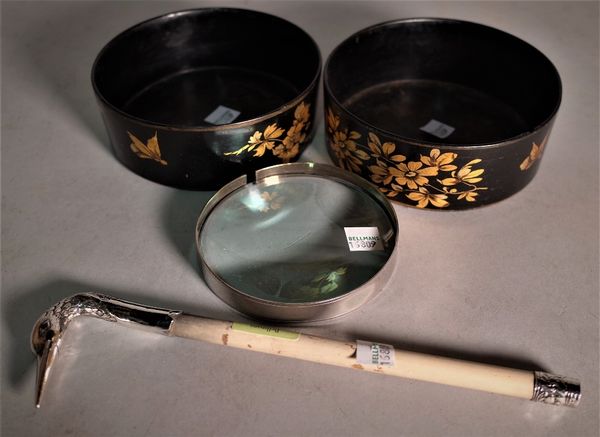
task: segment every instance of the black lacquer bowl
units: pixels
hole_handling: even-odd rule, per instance
[[[527,43],[509,34],[480,24],[446,19],[408,19],[379,24],[356,33],[340,44],[331,54],[324,69],[325,106],[329,154],[337,165],[359,174],[373,182],[390,198],[420,208],[462,209],[491,203],[508,197],[528,184],[537,170],[561,99],[561,82],[557,70],[543,54]]]
[[[318,47],[308,34],[296,26],[280,18],[255,11],[225,8],[189,10],[167,14],[138,24],[115,37],[99,53],[92,70],[92,82],[115,154],[126,167],[148,179],[179,188],[206,190],[216,189],[238,176],[266,166],[295,161],[311,139],[321,61]]]

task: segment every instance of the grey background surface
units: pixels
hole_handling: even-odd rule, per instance
[[[598,3],[376,2],[33,2],[2,3],[2,324],[2,436],[70,435],[81,436],[229,435],[486,436],[598,435],[598,229]],[[363,27],[393,18],[431,16],[462,18],[496,26],[534,44],[554,62],[563,78],[564,99],[538,175],[525,190],[499,204],[464,212],[418,210],[395,205],[400,225],[400,256],[391,282],[377,298],[349,316],[330,324],[301,328],[305,332],[341,339],[359,338],[383,341],[413,350],[531,369],[538,368],[579,378],[583,386],[583,402],[577,410],[564,409],[488,394],[335,368],[124,329],[100,321],[82,320],[67,334],[42,410],[33,408],[34,360],[28,345],[29,330],[39,314],[58,299],[80,291],[94,291],[219,318],[243,319],[210,293],[196,272],[192,235],[194,223],[210,193],[180,191],[149,182],[126,170],[112,155],[88,79],[95,54],[112,36],[136,22],[169,11],[218,3],[268,11],[300,25],[316,39],[325,58],[336,44]],[[322,120],[316,138],[302,159],[329,162],[325,152]]]

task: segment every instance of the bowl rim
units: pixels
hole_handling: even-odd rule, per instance
[[[250,127],[277,116],[300,104],[314,89],[319,80],[323,66],[322,57],[319,46],[312,37],[303,29],[290,21],[275,15],[250,9],[227,7],[199,7],[180,10],[166,13],[149,18],[130,26],[113,37],[106,43],[98,53],[91,68],[91,80],[93,89],[96,96],[101,102],[112,110],[124,117],[145,126],[173,131],[200,132],[212,132]],[[238,122],[212,126],[188,126],[156,122],[129,114],[110,102],[100,91],[95,79],[97,67],[100,60],[109,49],[128,33],[151,22],[173,19],[183,15],[216,13],[214,12],[223,12],[246,13],[263,16],[279,20],[288,26],[295,28],[306,37],[308,43],[313,46],[317,59],[316,71],[308,86],[295,97],[282,105],[260,116]]]
[[[249,314],[230,304],[222,295],[231,294],[256,307],[253,311],[256,315],[262,313],[265,307],[297,310],[301,312],[330,306],[345,302],[368,292],[373,285],[387,283],[392,274],[391,267],[399,255],[399,222],[395,211],[389,199],[379,191],[377,187],[369,181],[351,172],[346,171],[332,165],[312,162],[278,164],[257,170],[253,181],[249,180],[248,175],[243,175],[233,180],[217,191],[205,205],[197,220],[194,235],[194,242],[197,259],[203,274],[209,273],[209,278],[204,278],[207,284],[213,281],[218,284],[219,290],[208,287],[215,295],[243,314]],[[209,266],[203,254],[201,243],[201,233],[208,218],[214,209],[224,200],[248,184],[265,180],[274,176],[310,176],[321,177],[353,184],[369,193],[380,205],[389,218],[394,230],[394,244],[387,260],[376,273],[360,285],[338,296],[315,301],[303,302],[292,302],[276,301],[254,296],[230,284]],[[341,316],[356,309],[373,298],[377,292],[366,297],[366,301],[351,310],[339,312],[332,316],[325,319],[314,317],[299,320],[275,319],[270,320],[284,321],[293,323],[319,321]]]
[[[552,123],[560,107],[562,100],[562,83],[560,75],[555,65],[547,56],[534,46],[520,38],[510,33],[491,26],[472,21],[450,18],[422,17],[389,20],[366,27],[352,34],[338,44],[330,53],[323,68],[323,85],[325,97],[331,99],[345,115],[363,125],[368,129],[378,133],[383,136],[393,138],[403,143],[411,145],[434,149],[455,150],[472,150],[491,149],[514,143],[539,131],[547,125]],[[380,128],[364,120],[349,110],[340,102],[332,91],[329,83],[330,79],[328,69],[331,59],[345,43],[351,40],[380,28],[391,27],[416,22],[431,22],[464,24],[481,28],[488,31],[497,32],[512,39],[517,43],[525,45],[532,49],[548,62],[550,69],[554,74],[558,86],[556,103],[549,116],[533,128],[519,134],[499,141],[482,143],[447,144],[442,141],[438,142],[430,141],[419,141],[413,138],[403,136],[388,130]]]

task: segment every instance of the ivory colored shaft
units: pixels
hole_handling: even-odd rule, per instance
[[[527,399],[531,399],[533,394],[534,376],[533,372],[483,364],[418,353],[395,350],[395,366],[381,366],[370,364],[358,364],[356,357],[356,344],[352,342],[344,342],[272,328],[271,334],[264,328],[262,333],[249,332],[238,328],[231,322],[208,319],[183,314],[176,318],[170,329],[171,335],[265,353],[394,376],[449,385]],[[282,338],[283,334],[292,338]]]

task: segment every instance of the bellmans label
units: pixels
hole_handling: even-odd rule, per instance
[[[240,331],[248,333],[273,337],[290,340],[294,341],[299,339],[301,334],[296,332],[282,330],[278,328],[261,326],[259,325],[248,324],[236,322],[232,322],[232,330],[236,331]]]
[[[394,366],[394,348],[392,345],[368,342],[357,340],[357,347],[356,358],[358,363],[363,364],[369,364],[383,366]]]
[[[348,245],[350,251],[379,251],[384,250],[379,233],[378,227],[344,227]]]

